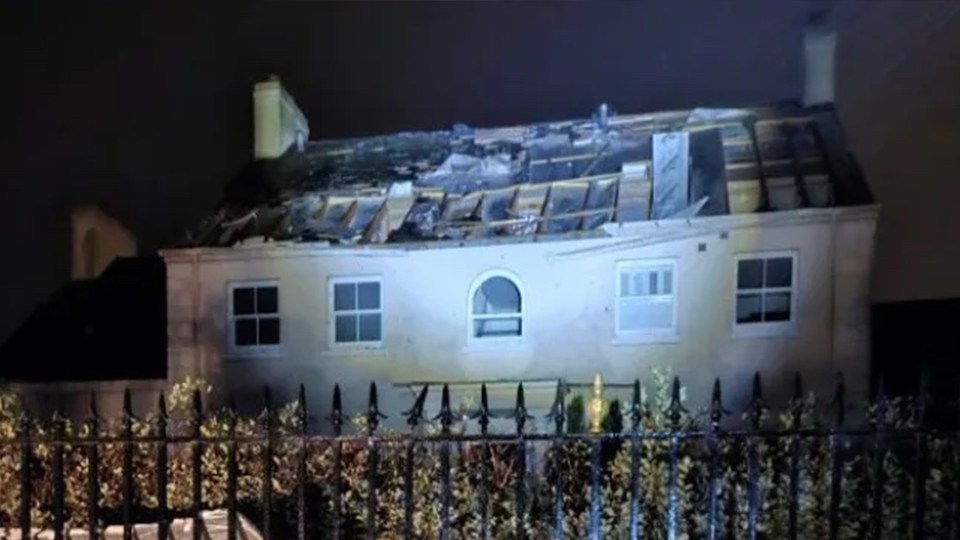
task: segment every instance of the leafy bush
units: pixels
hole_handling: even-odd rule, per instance
[[[555,501],[560,494],[565,537],[577,538],[589,536],[593,472],[599,473],[600,524],[603,538],[626,538],[630,521],[632,464],[636,450],[641,537],[667,539],[669,500],[676,498],[678,538],[707,538],[711,444],[702,437],[645,436],[679,428],[679,433],[703,429],[705,413],[681,411],[675,419],[667,413],[671,400],[670,373],[654,370],[642,396],[643,425],[635,448],[630,431],[614,438],[548,438],[521,443],[507,439],[440,442],[379,429],[376,446],[364,437],[300,439],[302,411],[295,402],[273,411],[270,418],[275,434],[271,457],[274,533],[279,537],[293,537],[300,454],[304,451],[309,505],[308,533],[314,538],[328,533],[338,492],[343,538],[363,535],[372,517],[378,538],[405,538],[407,470],[411,471],[412,527],[415,538],[437,537],[441,526],[442,464],[450,461],[449,522],[453,538],[478,538],[486,515],[491,539],[514,538],[520,507],[529,538],[549,538],[556,522]],[[882,538],[908,538],[913,517],[915,437],[877,437],[882,451],[877,452],[874,438],[829,437],[812,395],[794,404],[802,428],[824,433],[813,437],[725,437],[716,441],[718,464],[719,538],[743,537],[747,526],[751,456],[756,455],[759,538],[773,540],[787,537],[791,503],[791,463],[798,459],[798,537],[816,539],[827,538],[833,456],[841,454],[842,498],[838,507],[841,539],[869,538],[874,490],[879,488]],[[210,508],[226,506],[231,431],[241,439],[235,447],[239,471],[237,497],[243,511],[256,521],[262,514],[266,449],[263,438],[267,418],[238,418],[226,410],[206,411],[200,425],[201,434],[210,440],[201,446],[203,504]],[[34,440],[30,469],[33,528],[46,528],[52,524],[54,423],[28,420],[15,396],[0,394],[0,439],[15,438],[27,422]],[[958,464],[954,435],[929,434],[925,524],[927,537],[946,537],[950,523],[950,501]],[[98,445],[99,515],[106,521],[116,521],[122,502],[124,444],[104,441]],[[136,441],[132,447],[135,514],[140,522],[157,519],[157,443]],[[64,444],[65,513],[69,527],[86,527],[88,463],[85,445]],[[196,442],[168,443],[167,501],[176,516],[192,509],[192,466]],[[19,514],[19,485],[21,461],[18,445],[0,443],[0,519],[0,526],[16,527]],[[194,395],[211,393],[209,384],[189,378],[175,385],[169,397],[169,436],[190,437],[196,425],[193,410]],[[887,407],[867,409],[868,425],[913,428],[911,403],[894,399]],[[611,402],[603,426],[610,434],[624,431],[623,410],[632,410],[632,403]],[[584,432],[583,397],[574,396],[568,408],[568,433]],[[157,434],[159,416],[130,420],[134,438]],[[68,439],[90,438],[92,425],[62,420],[61,428]],[[794,422],[792,411],[762,417],[766,427],[788,429]],[[98,425],[97,436],[115,438],[124,435],[122,420]],[[373,516],[367,515],[371,480],[377,488]],[[429,421],[419,428],[425,436],[438,434],[439,427]],[[352,422],[361,433],[366,419],[357,415]],[[454,427],[455,434],[467,430],[461,419]]]

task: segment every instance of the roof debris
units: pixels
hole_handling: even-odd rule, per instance
[[[356,139],[307,141],[302,153],[293,148],[270,165],[256,168],[260,186],[229,186],[223,205],[189,234],[185,245],[228,247],[247,240],[359,244],[565,233],[594,230],[609,222],[692,218],[697,216],[747,212],[788,210],[805,206],[858,205],[872,202],[872,197],[846,148],[836,115],[828,105],[808,108],[793,104],[747,109],[705,109],[637,115],[616,115],[605,104],[589,119],[487,129],[458,124],[449,131],[406,133]]]

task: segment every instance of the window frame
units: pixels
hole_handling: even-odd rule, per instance
[[[335,350],[382,349],[384,345],[384,336],[386,331],[384,301],[384,290],[382,277],[378,275],[351,275],[349,276],[332,276],[328,278],[328,348]],[[350,314],[358,316],[365,314],[380,314],[380,339],[376,341],[362,341],[340,342],[336,341],[336,317],[338,312],[335,308],[335,285],[350,284],[357,285],[361,283],[377,283],[379,292],[379,309],[359,309],[359,305],[354,310],[340,310],[339,314]]]
[[[737,253],[733,259],[733,293],[731,310],[733,332],[736,337],[767,337],[788,336],[796,334],[798,295],[798,260],[799,254],[797,250],[780,250],[778,251],[764,251]],[[766,293],[789,292],[790,296],[790,318],[785,321],[759,322],[749,322],[741,323],[737,321],[737,312],[738,300],[742,290],[738,287],[739,269],[740,261],[764,259],[787,258],[791,259],[791,285],[787,287],[767,287],[764,282],[759,289],[742,289],[746,294],[760,294],[762,298]]]
[[[474,279],[468,291],[466,304],[467,312],[467,340],[468,346],[473,347],[516,345],[524,343],[527,335],[526,321],[527,305],[526,293],[521,281],[515,273],[504,269],[495,269],[483,272]],[[483,315],[478,316],[474,314],[474,298],[477,291],[487,280],[499,277],[509,280],[517,290],[520,297],[520,307],[519,312],[507,314]],[[476,320],[508,319],[518,319],[520,323],[520,334],[516,336],[496,336],[478,337],[474,335],[474,325]]]
[[[615,266],[614,283],[614,324],[613,333],[615,342],[631,343],[644,342],[664,342],[675,341],[678,337],[678,263],[676,258],[656,258],[654,259],[630,259],[618,260]],[[622,272],[631,269],[650,269],[669,265],[672,274],[671,284],[673,289],[670,295],[672,304],[670,326],[665,328],[652,328],[633,330],[620,330]],[[656,295],[662,297],[668,295]]]
[[[231,281],[227,283],[227,318],[228,326],[227,330],[228,350],[231,356],[238,357],[251,357],[260,358],[280,356],[282,349],[284,328],[281,307],[279,280],[273,279],[259,279],[255,280],[243,280]],[[260,312],[247,315],[236,315],[234,309],[234,290],[239,289],[254,289],[272,287],[277,290],[277,305],[276,318],[279,322],[280,330],[277,344],[261,345],[236,345],[236,321],[242,319],[253,319],[259,322]]]

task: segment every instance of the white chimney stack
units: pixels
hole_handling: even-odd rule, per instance
[[[296,144],[302,150],[302,145],[309,135],[309,126],[306,118],[297,106],[291,95],[285,89],[277,76],[271,76],[268,80],[256,83],[253,90],[254,148],[254,159],[272,159],[280,157],[291,145]]]
[[[811,17],[810,21],[804,31],[804,44],[805,84],[803,100],[805,106],[810,106],[830,103],[834,102],[835,53],[837,37],[835,32],[831,30],[826,26],[823,16],[818,14]]]

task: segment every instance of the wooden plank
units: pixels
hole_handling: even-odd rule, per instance
[[[543,205],[541,209],[539,221],[537,228],[537,233],[539,234],[544,232],[546,220],[549,216],[551,212],[553,186],[552,183],[549,187],[545,196]]]
[[[376,241],[380,241],[381,242],[385,240],[386,235],[381,233],[384,225],[384,221],[388,213],[387,201],[385,200],[381,204],[375,216],[367,226],[361,238],[361,243],[370,243]]]
[[[323,221],[329,208],[330,196],[326,196],[322,198],[322,202],[318,210],[315,212],[313,217],[316,221],[321,222]]]
[[[596,182],[590,182],[584,195],[582,207],[582,211],[587,211],[591,195],[596,188]],[[586,222],[586,215],[581,217],[577,227],[578,230],[583,230]]]
[[[349,205],[347,210],[341,219],[340,224],[345,228],[349,229],[352,224],[356,214],[358,205],[358,199],[355,198]]]

